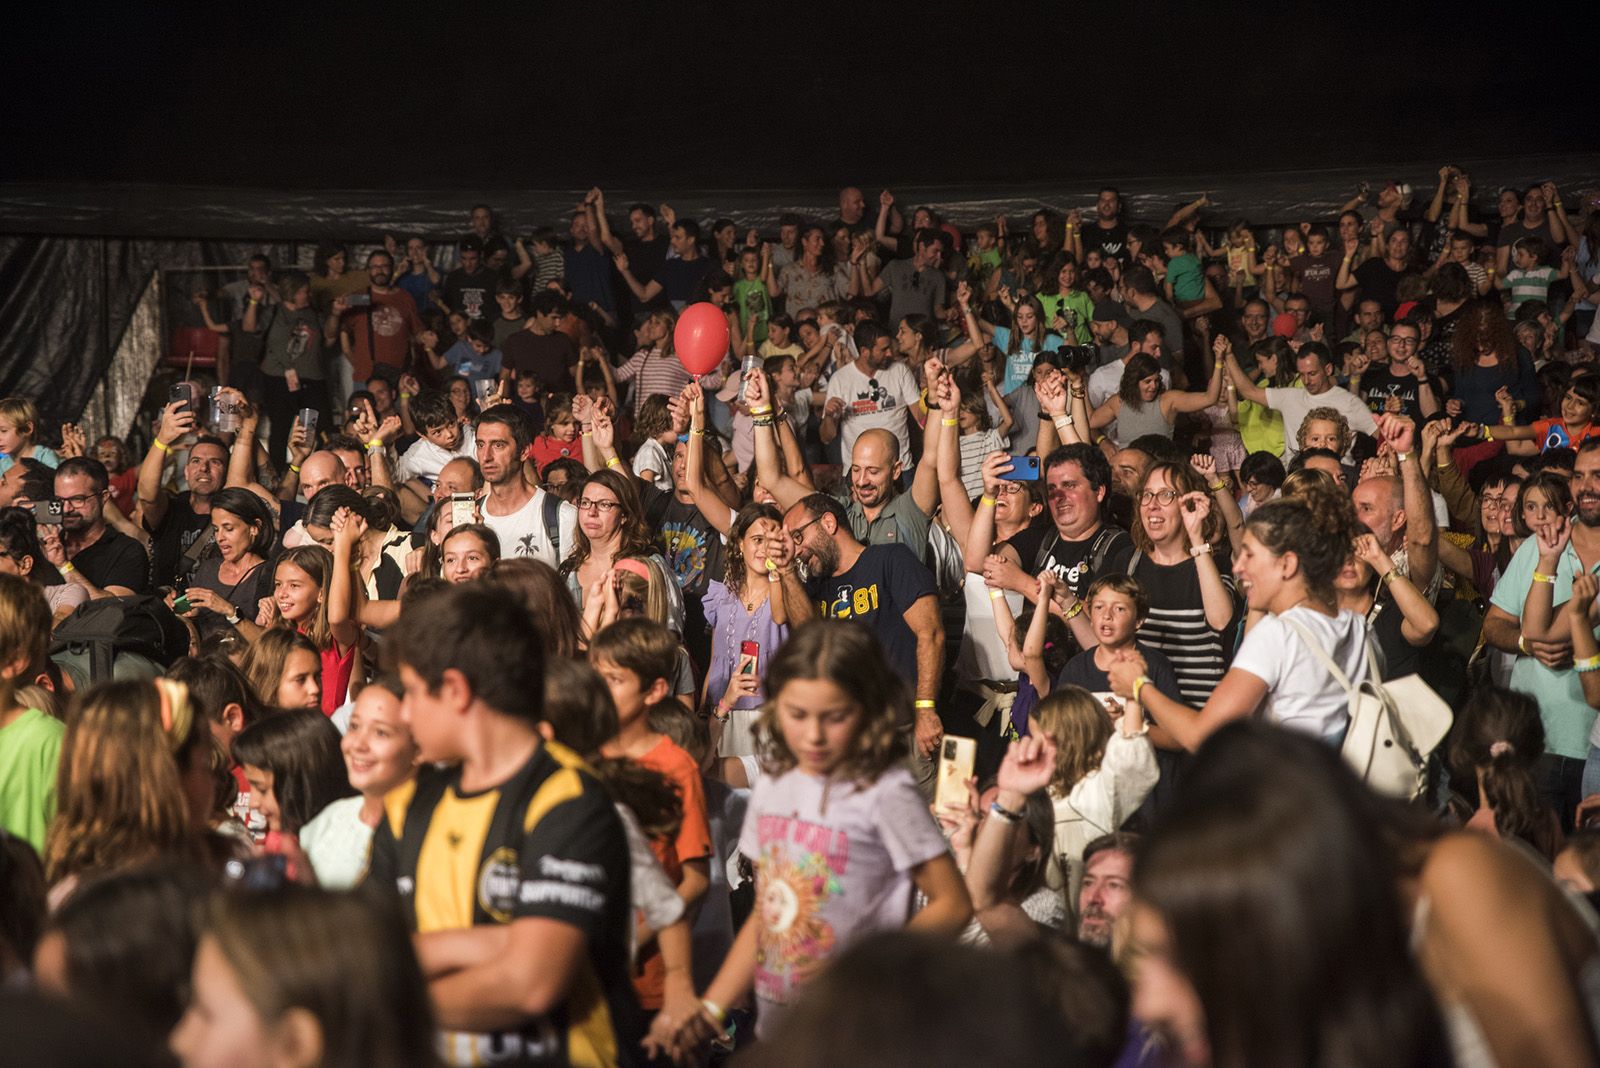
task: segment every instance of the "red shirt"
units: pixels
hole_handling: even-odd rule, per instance
[[[370,377],[374,363],[389,365],[397,370],[405,368],[412,337],[425,328],[410,294],[398,288],[384,294],[369,290],[372,300],[371,306],[359,306],[347,310],[341,318],[340,329],[351,338],[350,357],[356,382],[363,383]]]
[[[528,448],[528,457],[534,461],[535,467],[541,474],[546,466],[557,459],[572,458],[582,461],[583,457],[581,437],[575,436],[571,441],[564,441],[548,435],[541,435],[534,438]]]
[[[664,775],[677,789],[683,804],[683,818],[675,839],[652,839],[650,843],[652,851],[674,884],[681,882],[684,861],[710,859],[713,853],[703,785],[699,770],[691,756],[668,737],[662,736],[659,742],[638,760],[640,764]],[[663,999],[665,967],[657,946],[653,943],[641,951],[633,981],[642,1006],[648,1009],[660,1009]]]

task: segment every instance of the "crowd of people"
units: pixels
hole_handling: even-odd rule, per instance
[[[519,233],[480,205],[459,241],[396,234],[361,257],[328,243],[308,273],[254,257],[240,280],[194,297],[196,319],[222,337],[217,380],[177,382],[130,441],[45,430],[31,398],[0,400],[0,1028],[23,1063],[254,1065],[677,1064],[1494,1065],[1600,1065],[1600,724],[1600,292],[1600,198],[1564,196],[1548,181],[1488,196],[1448,165],[1429,196],[1396,183],[1358,191],[1334,218],[1263,225],[1216,215],[1205,197],[1136,223],[1109,187],[1089,206],[959,230],[930,208],[845,188],[828,222],[785,216],[774,234],[588,192],[561,227]],[[1454,713],[1446,740],[1415,754],[1418,787],[1398,798],[1340,754],[1374,695],[1419,677]],[[677,354],[679,314],[701,303],[718,309],[729,339],[719,367],[692,375]]]

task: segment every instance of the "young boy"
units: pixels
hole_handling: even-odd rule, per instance
[[[450,1064],[634,1064],[642,1035],[642,1018],[628,978],[629,862],[625,833],[610,798],[577,755],[540,735],[545,654],[540,627],[513,594],[484,584],[467,584],[431,594],[406,609],[386,638],[404,686],[403,708],[423,763],[416,780],[389,793],[373,842],[367,885],[399,895],[441,1031],[440,1050]]]
[[[0,573],[0,829],[28,842],[36,852],[43,852],[47,827],[54,808],[54,796],[64,728],[63,723],[36,709],[19,705],[15,698],[18,681],[28,682],[43,669],[52,623],[51,612],[39,587],[18,576]]]
[[[1162,233],[1161,240],[1164,254],[1167,260],[1165,285],[1169,301],[1179,305],[1197,302],[1204,298],[1204,277],[1201,263],[1190,249],[1190,235],[1180,227],[1172,227]]]
[[[51,468],[57,468],[61,459],[52,449],[34,442],[38,420],[37,408],[29,398],[11,397],[0,401],[0,474],[8,469],[18,458],[25,457],[35,459]]]
[[[1547,301],[1551,284],[1564,272],[1542,264],[1549,250],[1547,243],[1538,234],[1517,239],[1512,246],[1512,257],[1514,268],[1506,273],[1500,284],[1510,294],[1507,309],[1508,318],[1514,318],[1521,305],[1530,300]]]
[[[1305,295],[1311,306],[1311,310],[1325,320],[1333,315],[1338,299],[1335,283],[1340,263],[1340,255],[1330,249],[1331,241],[1327,227],[1313,226],[1305,235],[1306,251],[1290,259],[1289,264],[1296,290]]]
[[[763,257],[760,249],[747,246],[740,251],[738,264],[740,276],[733,284],[733,304],[739,315],[741,327],[752,345],[758,346],[764,344],[768,335],[768,322],[771,316],[772,306],[766,280],[770,275],[770,260]]]
[[[649,709],[671,697],[676,676],[679,643],[665,627],[643,618],[623,619],[597,633],[589,648],[589,659],[608,686],[618,713],[619,734],[601,750],[605,756],[628,758],[664,776],[676,788],[683,805],[683,817],[675,838],[651,840],[652,851],[675,884],[692,920],[710,884],[711,841],[704,791],[697,761],[665,735],[651,728]],[[654,946],[642,946],[633,979],[641,1005],[650,1010],[661,1008],[667,976],[659,953]]]
[[[422,436],[408,448],[398,461],[394,475],[395,481],[416,493],[425,501],[429,499],[432,486],[445,464],[458,457],[475,458],[475,441],[472,428],[458,417],[454,406],[448,395],[439,391],[425,391],[408,407],[413,423]]]
[[[1110,694],[1109,669],[1123,652],[1136,652],[1146,660],[1148,676],[1158,691],[1170,695],[1178,694],[1176,677],[1170,663],[1162,653],[1136,642],[1136,635],[1148,612],[1148,599],[1139,582],[1124,573],[1102,576],[1090,585],[1084,598],[1091,625],[1099,644],[1074,656],[1056,682],[1056,686],[1073,685],[1099,695]]]
[[[509,336],[524,328],[526,317],[522,307],[523,293],[521,282],[507,275],[497,283],[495,297],[500,312],[491,325],[492,347],[497,351]]]
[[[554,230],[549,227],[538,227],[531,233],[530,240],[534,265],[534,275],[530,288],[533,293],[543,292],[551,282],[557,281],[564,275],[564,261],[558,238]]]

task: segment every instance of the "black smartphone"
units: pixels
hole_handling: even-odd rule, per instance
[[[41,525],[58,526],[62,525],[63,503],[57,499],[33,502],[32,511],[36,523]]]
[[[190,413],[194,412],[194,394],[187,382],[179,382],[174,384],[169,388],[168,403],[180,402],[179,412]]]
[[[1010,456],[1012,467],[1010,471],[1001,475],[1001,479],[1009,481],[1037,481],[1039,477],[1039,460],[1037,456]]]

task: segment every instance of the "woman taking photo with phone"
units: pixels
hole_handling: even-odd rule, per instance
[[[212,494],[210,518],[215,552],[208,552],[198,564],[186,590],[176,591],[166,600],[176,613],[192,622],[202,638],[226,626],[232,626],[249,641],[259,636],[262,629],[254,620],[261,599],[271,593],[272,577],[265,560],[274,543],[274,525],[268,508],[255,493],[243,488],[227,488]]]

